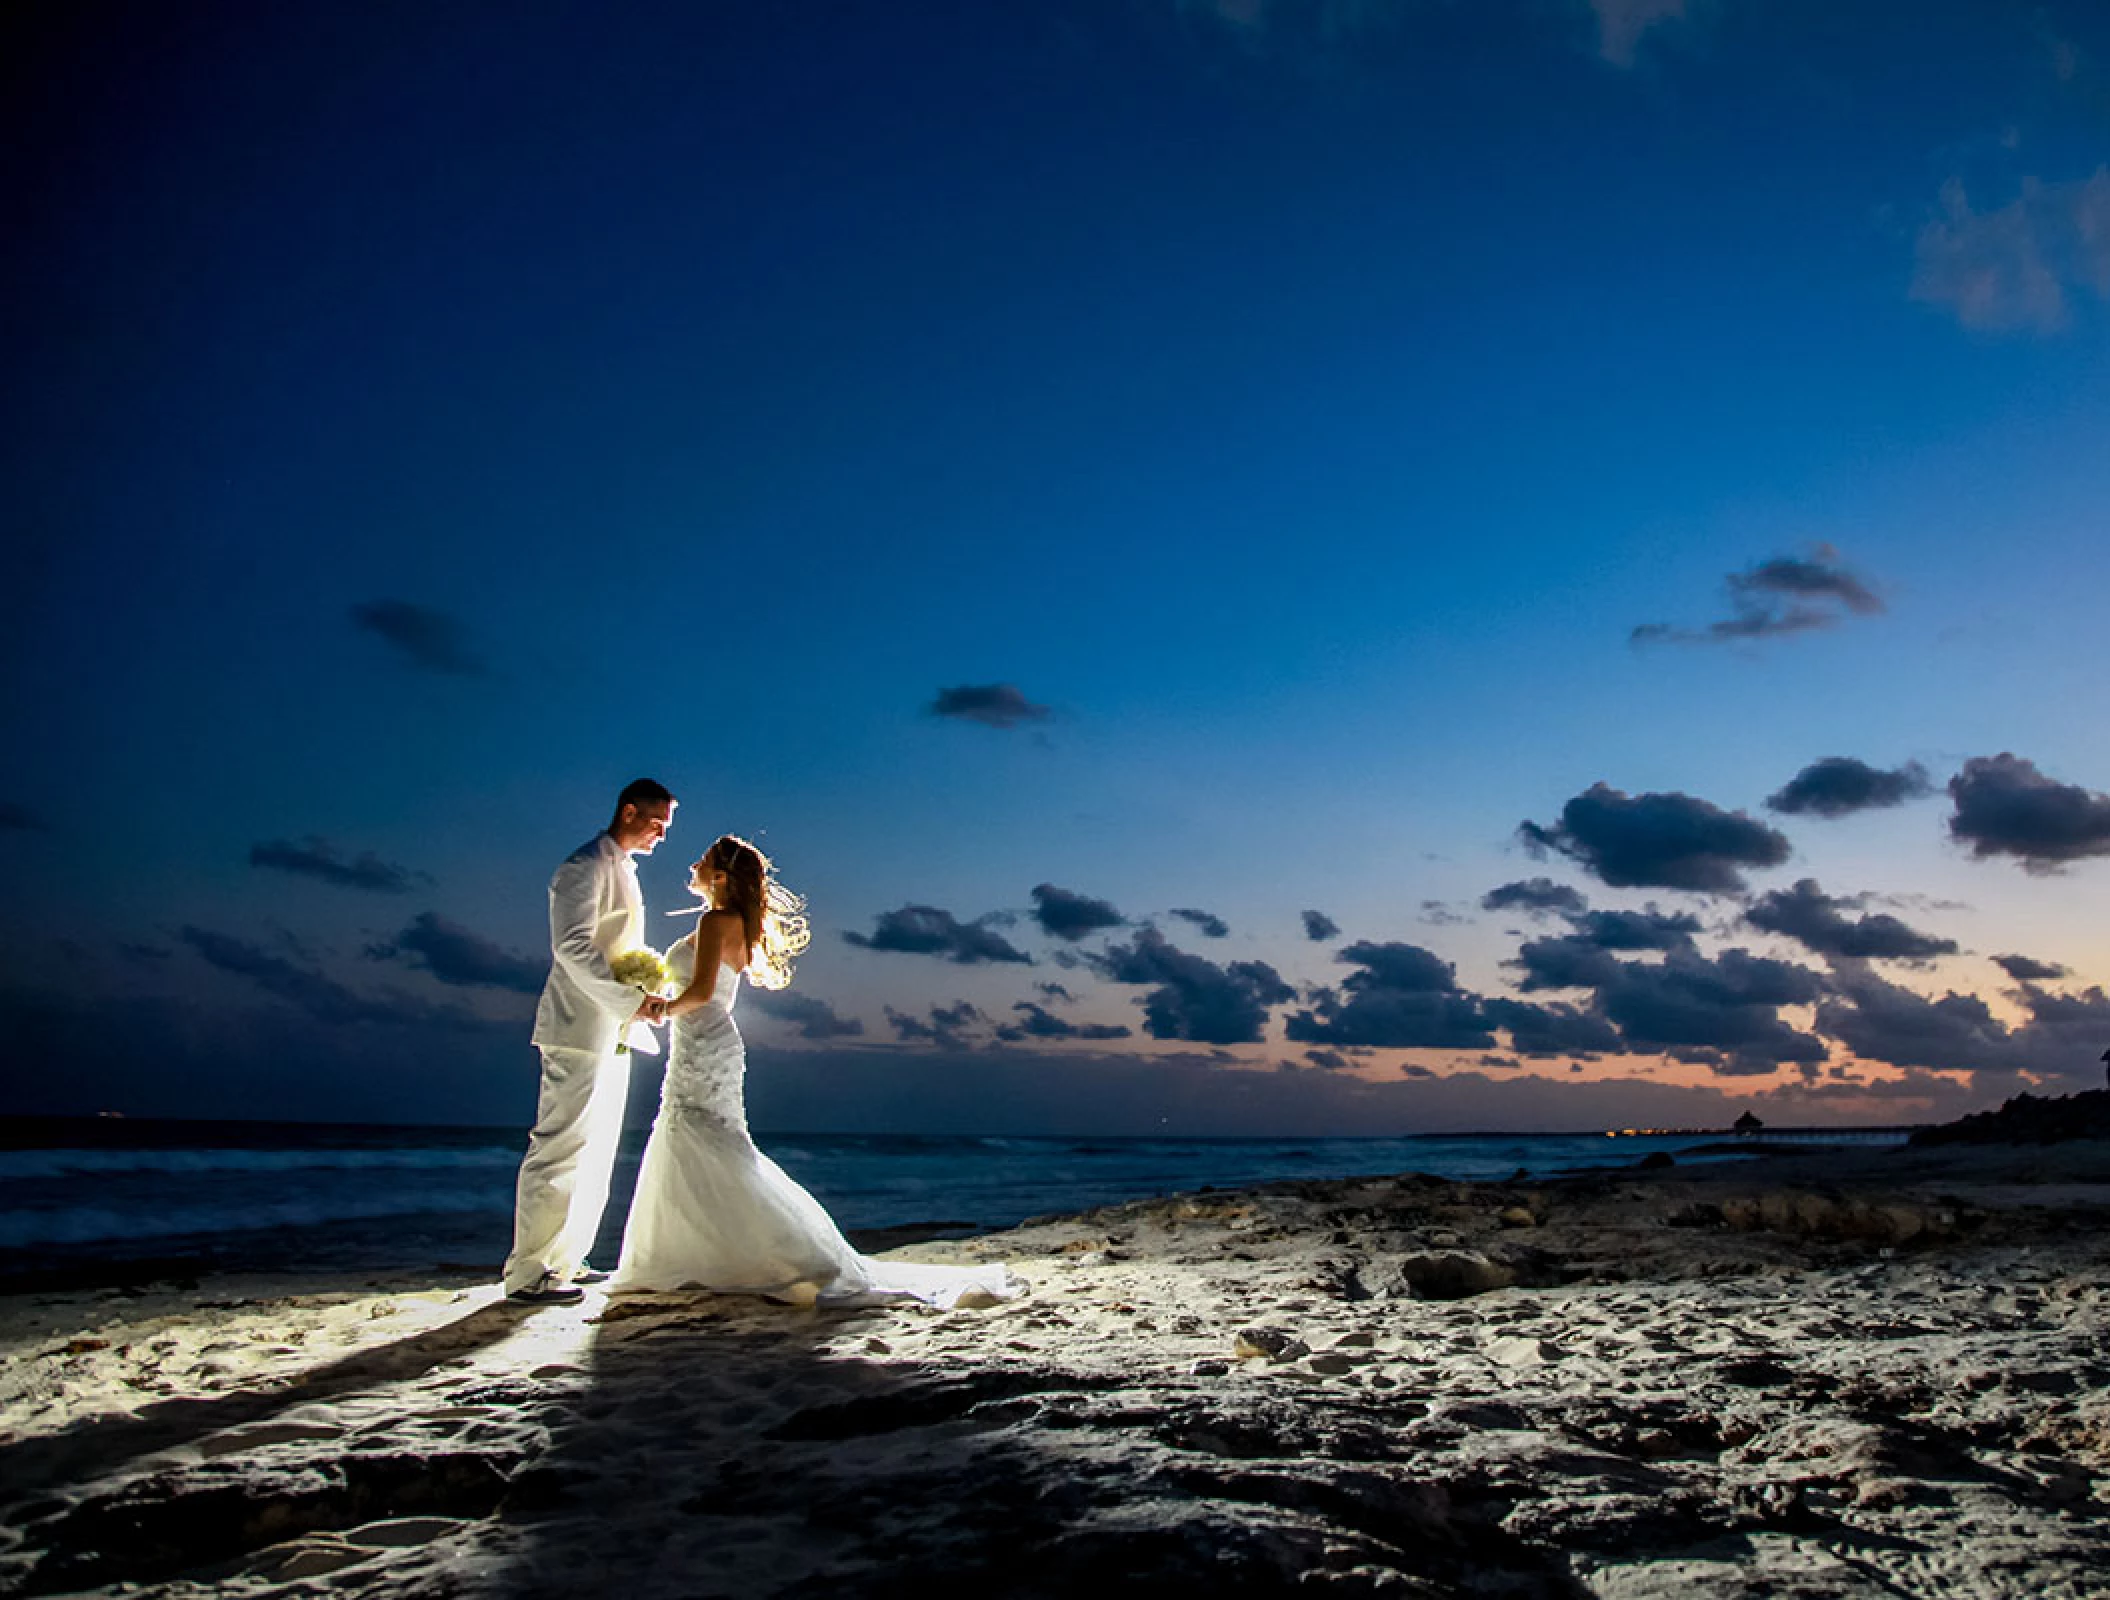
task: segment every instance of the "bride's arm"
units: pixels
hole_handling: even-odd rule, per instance
[[[741,925],[738,913],[715,909],[702,917],[695,933],[696,947],[693,976],[689,984],[666,1004],[665,1015],[669,1020],[704,1006],[714,994],[722,956],[727,940],[728,924],[735,928]]]

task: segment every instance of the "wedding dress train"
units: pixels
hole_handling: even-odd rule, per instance
[[[693,1287],[836,1304],[914,1300],[941,1307],[1014,1298],[1026,1288],[1003,1265],[953,1266],[875,1260],[855,1251],[820,1204],[754,1144],[747,1130],[744,1100],[745,1048],[732,1014],[741,979],[736,969],[722,965],[711,1000],[673,1021],[659,1110],[647,1141],[612,1288],[668,1290]],[[669,970],[685,986],[694,970],[694,937],[668,952]]]

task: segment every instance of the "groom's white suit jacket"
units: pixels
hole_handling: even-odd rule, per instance
[[[553,964],[538,1006],[532,1043],[541,1048],[579,1050],[602,1056],[613,1051],[642,997],[639,990],[612,977],[609,959],[621,951],[643,945],[643,904],[634,863],[605,831],[574,852],[555,870],[549,890]],[[634,1047],[656,1052],[657,1044],[647,1027],[630,1029]]]

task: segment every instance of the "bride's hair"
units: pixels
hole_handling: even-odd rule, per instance
[[[705,855],[706,867],[727,874],[729,909],[739,913],[749,954],[747,977],[758,987],[775,990],[788,986],[793,960],[811,943],[804,899],[771,877],[771,863],[755,845],[734,835],[720,837]]]

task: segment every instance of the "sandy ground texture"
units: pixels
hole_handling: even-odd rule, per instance
[[[2110,1144],[1815,1157],[1490,1186],[1411,1176],[1177,1196],[901,1253],[919,1259],[1006,1259],[1035,1285],[1024,1300],[983,1310],[819,1312],[704,1295],[622,1296],[524,1314],[488,1285],[255,1279],[9,1296],[0,1306],[0,1589],[175,1596],[777,1596],[817,1582],[856,1596],[1093,1594],[1707,1597],[2103,1597],[2110,1583]]]

